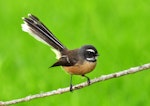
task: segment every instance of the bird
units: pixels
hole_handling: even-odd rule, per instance
[[[87,79],[87,83],[89,86],[91,82],[90,79],[86,74],[92,71],[93,71],[96,66],[97,62],[97,58],[99,55],[99,54],[96,48],[92,45],[88,44],[89,45],[84,45],[76,49],[71,50],[69,49],[61,43],[51,31],[43,24],[41,20],[34,15],[30,14],[28,14],[28,17],[23,17],[23,24],[21,24],[22,30],[30,35],[36,39],[51,47],[52,51],[56,54],[57,61],[49,67],[54,67],[59,66],[63,67],[66,72],[70,74],[70,91],[73,91],[73,87],[72,80],[73,75],[79,75],[84,77]]]

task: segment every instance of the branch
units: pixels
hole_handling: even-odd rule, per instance
[[[26,97],[21,98],[8,101],[0,101],[0,106],[10,105],[12,104],[16,104],[22,102],[26,102],[31,100],[45,97],[55,95],[64,93],[69,92],[70,88],[68,87],[64,88],[60,88],[56,90],[51,91],[38,94],[26,96]],[[119,77],[130,74],[138,72],[145,70],[150,69],[150,63],[149,63],[147,64],[146,64],[139,66],[131,68],[129,68],[129,69],[114,73],[106,75],[103,75],[97,78],[91,80],[91,84],[92,84],[103,81],[110,79]],[[83,88],[87,86],[88,86],[87,82],[82,82],[84,83],[81,83],[77,85],[73,86],[73,90],[75,90]]]

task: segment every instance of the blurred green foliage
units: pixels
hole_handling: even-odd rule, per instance
[[[39,17],[48,27],[68,48],[73,49],[85,44],[94,44],[98,50],[100,55],[96,69],[88,75],[90,78],[94,78],[104,74],[107,74],[130,68],[131,67],[141,65],[150,61],[150,0],[88,0],[62,0],[64,1],[56,0],[27,0],[23,1],[19,0],[1,0],[0,3],[0,101],[5,101],[22,97],[29,95],[52,90],[69,86],[70,76],[64,72],[60,67],[52,68],[47,68],[56,61],[54,53],[45,45],[37,41],[21,30],[21,25],[22,21],[21,17],[26,16],[29,12]],[[132,75],[130,75],[100,83],[98,83],[72,93],[69,92],[64,94],[45,98],[39,99],[24,103],[17,104],[16,106],[49,106],[47,105],[56,106],[128,106],[149,106],[150,104],[149,97],[150,99],[150,87],[149,70]],[[73,79],[74,85],[87,80],[79,76],[74,76]]]

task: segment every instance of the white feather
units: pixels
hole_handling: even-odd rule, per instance
[[[96,52],[92,49],[87,49],[86,51],[92,52],[94,53]]]
[[[37,40],[49,46],[49,44],[42,39],[37,35],[36,35],[32,29],[30,28],[26,22],[23,23],[25,24],[21,24],[22,29],[23,31],[28,33]]]
[[[57,50],[53,48],[50,49],[56,54],[56,59],[59,59],[61,57],[61,53]]]
[[[36,32],[35,34],[34,31],[30,28],[26,22],[23,23],[25,24],[21,24],[22,29],[23,31],[28,33],[37,40],[49,46],[49,44],[42,39],[37,35],[36,36]],[[53,48],[50,49],[56,54],[56,59],[59,59],[61,56],[60,52],[57,50]]]

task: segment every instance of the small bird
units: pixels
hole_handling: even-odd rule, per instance
[[[73,91],[72,78],[73,75],[80,75],[88,79],[87,80],[88,85],[90,85],[90,78],[84,75],[90,72],[95,68],[96,64],[97,58],[99,55],[95,47],[91,45],[85,45],[79,48],[72,50],[67,49],[54,35],[37,17],[31,14],[28,14],[28,18],[22,17],[24,18],[22,18],[24,22],[21,26],[22,26],[22,30],[28,33],[36,39],[52,47],[52,49],[56,54],[57,62],[56,62],[50,67],[61,66],[71,75],[70,84],[70,91]]]

